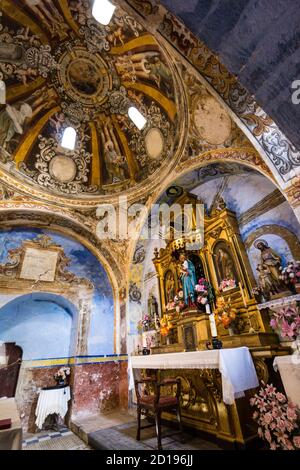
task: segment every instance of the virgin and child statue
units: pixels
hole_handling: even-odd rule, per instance
[[[185,254],[180,254],[179,260],[181,264],[180,269],[180,279],[181,281],[185,304],[190,306],[195,303],[195,285],[197,284],[195,267],[192,261],[188,260]]]

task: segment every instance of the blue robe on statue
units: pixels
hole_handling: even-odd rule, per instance
[[[182,285],[184,296],[184,300],[187,305],[189,305],[189,298],[194,304],[195,300],[195,285],[197,284],[195,268],[193,264],[190,260],[185,260],[182,266],[184,273],[183,272],[180,278],[181,278]]]

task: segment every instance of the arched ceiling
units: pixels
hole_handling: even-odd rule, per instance
[[[292,86],[293,80],[300,80],[300,49],[299,45],[300,35],[300,12],[299,3],[294,0],[209,0],[161,0],[162,4],[183,21],[186,26],[213,51],[217,54],[220,60],[259,103],[262,108],[273,118],[280,128],[296,147],[300,149],[299,121],[300,117],[300,105],[293,104],[291,97],[293,91]]]
[[[179,118],[177,111],[180,107],[180,96],[173,63],[152,34],[118,6],[110,24],[105,27],[96,22],[91,14],[90,1],[54,0],[16,0],[1,2],[2,10],[0,29],[0,77],[5,81],[7,89],[7,105],[0,106],[0,165],[25,183],[38,186],[46,192],[66,197],[79,196],[85,198],[100,195],[120,193],[131,188],[147,185],[174,157],[180,136]],[[67,125],[77,129],[77,142],[75,151],[69,151],[61,147],[62,134]],[[140,132],[128,118],[127,111],[132,104],[148,119],[145,128]]]

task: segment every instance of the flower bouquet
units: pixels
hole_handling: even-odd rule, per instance
[[[139,332],[148,331],[155,329],[155,323],[154,318],[153,318],[148,314],[144,314],[143,318],[139,321],[137,325],[137,329]]]
[[[281,273],[280,278],[288,287],[292,292],[292,293],[296,294],[296,290],[295,285],[300,283],[300,261],[290,261],[285,268],[280,267]]]
[[[232,289],[236,287],[236,281],[233,279],[225,279],[223,280],[222,280],[219,286],[219,290],[222,292]]]
[[[284,338],[288,338],[290,341],[294,341],[300,334],[300,320],[299,307],[296,305],[290,305],[289,307],[284,307],[278,311],[271,312],[273,317],[270,322],[270,326],[275,330],[279,330],[279,334]]]
[[[237,327],[237,310],[231,307],[231,299],[225,300],[223,296],[219,296],[216,301],[216,308],[214,312],[217,325],[222,324],[224,328],[229,330],[230,334],[234,334]]]
[[[258,423],[258,436],[267,442],[271,450],[296,450],[300,449],[300,437],[299,433],[300,415],[300,411],[297,406],[287,400],[286,396],[276,390],[275,386],[266,384],[262,380],[262,387],[258,393],[254,397],[250,399],[250,405],[256,408],[252,418]]]
[[[170,329],[169,324],[168,315],[164,315],[161,319],[160,324],[160,334],[163,336],[168,336]]]
[[[58,385],[66,385],[68,377],[70,376],[70,368],[68,367],[62,367],[54,374],[54,378]]]

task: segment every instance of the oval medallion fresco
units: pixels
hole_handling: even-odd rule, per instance
[[[24,183],[37,185],[46,192],[66,197],[75,195],[84,197],[118,193],[143,185],[172,160],[179,136],[178,95],[176,72],[167,54],[148,31],[124,10],[118,6],[109,25],[103,26],[96,22],[91,13],[91,2],[86,0],[61,2],[41,0],[40,2],[4,2],[0,28],[0,79],[4,79],[7,89],[7,104],[0,107],[0,165]],[[77,131],[76,146],[72,154],[60,146],[64,130],[71,125]],[[147,120],[146,125],[140,132],[127,115],[129,106],[135,106]]]
[[[225,109],[220,105],[216,99],[209,95],[199,96],[196,102],[193,119],[194,119],[194,124],[199,134],[199,136],[209,143],[217,145],[222,144],[230,137],[231,131],[231,120]]]
[[[164,149],[164,140],[163,136],[161,132],[158,128],[151,128],[147,133],[145,137],[145,139],[146,149],[149,157],[155,160],[161,157],[162,153]]]

